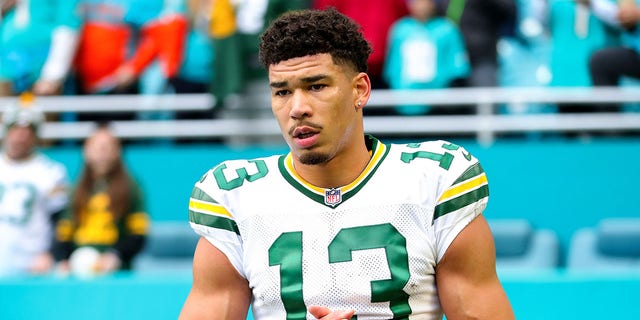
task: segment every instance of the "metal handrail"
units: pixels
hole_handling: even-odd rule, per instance
[[[640,88],[632,87],[576,88],[466,88],[427,90],[373,90],[366,108],[392,108],[397,105],[416,105],[425,104],[436,106],[470,105],[476,108],[476,114],[454,115],[394,116],[365,116],[365,131],[374,134],[388,136],[414,136],[441,134],[475,134],[481,143],[491,143],[497,133],[549,131],[627,131],[640,132],[640,113],[628,112],[559,114],[527,113],[518,114],[498,112],[496,107],[502,105],[515,106],[514,111],[519,106],[530,104],[556,104],[560,103],[583,104],[585,109],[605,103],[640,103]],[[252,108],[233,110],[234,116],[221,116],[216,119],[184,120],[142,120],[116,121],[111,124],[119,137],[137,139],[160,137],[172,138],[191,137],[246,137],[263,138],[278,137],[280,133],[277,123],[273,120],[268,106],[252,106]],[[208,94],[176,94],[154,96],[134,95],[37,97],[37,103],[46,112],[104,112],[125,111],[134,112],[157,111],[203,110],[212,109],[216,98]],[[48,139],[82,139],[91,133],[96,124],[89,122],[54,122],[47,122],[43,127],[42,136]],[[15,103],[15,98],[0,98],[0,104]],[[251,117],[237,117],[244,112],[251,113]]]

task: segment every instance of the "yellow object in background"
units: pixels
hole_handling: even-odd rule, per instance
[[[229,36],[233,34],[236,30],[235,8],[233,6],[230,0],[213,0],[211,16],[210,30],[212,37],[217,38],[224,38]]]

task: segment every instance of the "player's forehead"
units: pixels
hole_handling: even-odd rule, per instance
[[[318,54],[288,59],[275,64],[270,65],[269,70],[269,80],[272,87],[280,87],[283,83],[290,84],[300,82],[308,82],[316,80],[331,79],[337,78],[338,76],[343,75],[345,71],[343,66],[336,64],[333,58],[328,54]]]

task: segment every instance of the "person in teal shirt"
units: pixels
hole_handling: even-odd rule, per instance
[[[590,76],[594,86],[605,86],[636,85],[640,79],[640,1],[635,0],[619,0],[614,16],[619,26],[623,31],[622,38],[622,44],[619,46],[606,48],[596,51],[591,57],[589,61],[589,68]],[[608,103],[600,106],[599,110],[606,112],[627,111],[634,111],[638,109],[638,104],[626,104]]]
[[[619,45],[620,33],[611,16],[610,10],[615,7],[615,3],[610,0],[550,0],[547,5],[548,9],[549,28],[551,37],[551,48],[549,64],[551,74],[550,87],[587,87],[592,85],[589,73],[589,59],[594,52],[603,48]],[[596,111],[591,104],[562,103],[557,105],[559,113],[589,112]]]
[[[78,31],[81,24],[81,19],[78,12],[78,0],[37,0],[23,1],[3,1],[2,16],[0,23],[0,43],[2,47],[0,51],[0,95],[17,95],[26,91],[31,91],[39,95],[61,94],[65,79],[71,67],[77,45]]]
[[[591,86],[591,80],[589,75],[588,64],[589,57],[597,50],[618,44],[619,39],[617,30],[597,16],[597,9],[593,6],[601,0],[592,1],[560,0],[550,0],[549,5],[549,22],[552,44],[552,48],[550,60],[550,68],[552,76],[550,86],[561,87]]]
[[[467,77],[470,71],[470,67],[462,35],[456,26],[446,18],[435,15],[435,4],[433,0],[410,0],[408,3],[410,15],[399,20],[392,25],[389,36],[388,52],[383,71],[383,76],[388,83],[391,89],[419,89],[444,88],[455,86],[456,82]],[[396,106],[396,112],[407,115],[424,114],[430,112],[430,107],[424,105]]]
[[[640,1],[628,0],[620,0],[616,14],[617,21],[621,27],[625,32],[623,35],[623,42],[621,46],[599,50],[591,57],[589,66],[591,78],[595,86],[616,86],[621,84],[621,80],[625,77],[640,79]]]

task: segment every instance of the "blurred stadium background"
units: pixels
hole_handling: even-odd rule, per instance
[[[499,275],[519,319],[640,319],[638,296],[640,287],[640,142],[640,85],[630,79],[617,88],[551,87],[549,66],[550,42],[534,36],[526,43],[506,39],[500,42],[500,87],[409,91],[375,90],[367,108],[383,110],[397,104],[427,104],[444,108],[466,105],[474,108],[472,114],[415,116],[366,116],[365,129],[388,143],[442,138],[463,146],[481,160],[490,182],[491,199],[485,214],[493,229],[496,242]],[[187,222],[188,199],[193,183],[207,170],[224,159],[259,157],[288,151],[267,105],[256,105],[250,110],[226,110],[213,120],[174,120],[170,115],[176,112],[206,110],[216,103],[210,94],[175,94],[171,95],[54,96],[37,98],[37,102],[46,112],[59,115],[56,120],[45,125],[42,132],[47,144],[43,149],[46,154],[66,164],[72,180],[79,174],[81,159],[80,141],[90,133],[96,124],[65,119],[84,112],[137,112],[135,120],[112,122],[115,133],[126,141],[125,159],[144,190],[147,209],[153,220],[152,231],[145,253],[137,259],[135,271],[90,279],[49,276],[0,279],[0,319],[176,319],[191,285],[191,258],[196,239]],[[621,103],[622,112],[593,114],[589,109],[603,103]],[[558,113],[555,106],[562,103],[579,104],[585,109],[578,113]],[[1,97],[0,106],[16,102],[14,97]]]

